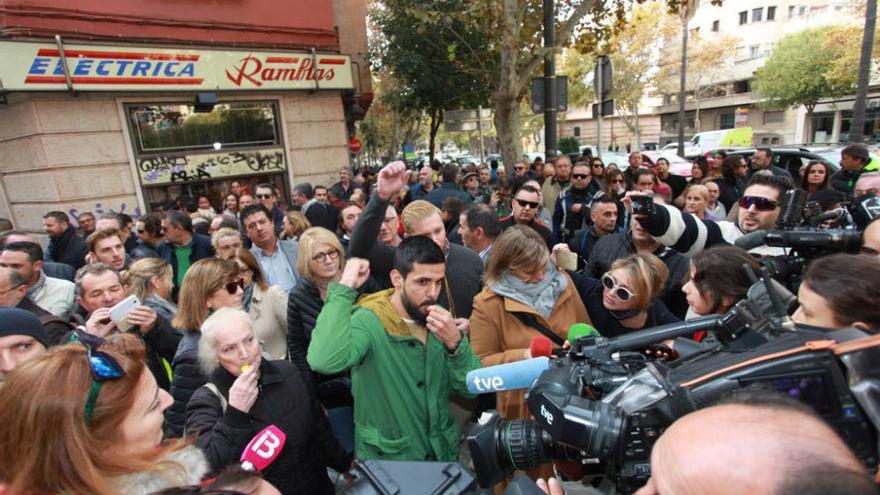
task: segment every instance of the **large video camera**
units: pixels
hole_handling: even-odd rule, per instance
[[[549,368],[540,375],[528,391],[527,402],[535,420],[505,420],[495,415],[473,428],[467,439],[481,487],[495,485],[513,471],[531,469],[552,460],[579,460],[590,473],[603,473],[615,482],[620,493],[630,493],[644,485],[650,475],[650,451],[657,438],[677,419],[693,411],[714,404],[732,392],[744,389],[767,389],[803,400],[836,429],[868,469],[876,469],[878,458],[877,432],[880,427],[880,404],[872,403],[869,390],[880,389],[880,370],[868,363],[880,363],[880,342],[855,329],[830,332],[824,329],[795,326],[787,314],[794,298],[783,286],[771,279],[764,268],[761,279],[750,288],[748,295],[726,314],[648,329],[611,339],[585,336],[576,340],[567,355],[549,361]],[[672,362],[649,360],[639,351],[658,341],[685,336],[702,329],[712,330],[714,343],[702,350]]]

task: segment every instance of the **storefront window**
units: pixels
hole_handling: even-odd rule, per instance
[[[211,112],[196,112],[192,103],[139,103],[126,106],[138,173],[148,210],[162,208],[172,202],[185,201],[206,194],[217,213],[224,209],[224,197],[233,181],[239,182],[247,192],[253,193],[257,183],[271,183],[279,193],[279,204],[289,197],[287,183],[287,155],[281,136],[277,105],[273,102],[229,102],[217,104]]]
[[[814,114],[812,120],[813,142],[822,143],[833,142],[834,112],[823,112]],[[863,131],[863,136],[866,141],[876,141],[880,140],[880,108],[876,105],[869,105],[865,113],[865,121]],[[839,142],[848,142],[852,124],[853,116],[851,110],[842,111]]]

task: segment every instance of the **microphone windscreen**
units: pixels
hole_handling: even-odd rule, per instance
[[[270,425],[259,432],[247,445],[241,456],[240,461],[242,468],[248,471],[254,471],[258,472],[263,470],[271,464],[280,454],[286,441],[286,434],[274,425]]]
[[[530,345],[530,353],[531,357],[547,356],[548,357],[551,355],[553,347],[553,342],[547,337],[543,335],[533,336]]]
[[[573,344],[578,337],[591,336],[600,337],[601,335],[596,328],[589,324],[585,323],[574,323],[569,329],[567,336],[568,341]]]
[[[534,382],[549,366],[550,361],[548,357],[543,356],[530,359],[473,370],[467,374],[466,379],[468,391],[475,394],[489,393],[530,387]]]

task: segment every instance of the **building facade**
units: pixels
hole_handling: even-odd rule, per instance
[[[303,182],[328,184],[350,160],[348,144],[354,132],[354,122],[362,117],[372,101],[368,64],[364,0],[297,0],[283,6],[269,0],[206,4],[149,0],[81,0],[70,2],[24,1],[0,8],[0,216],[12,219],[17,228],[40,232],[42,215],[49,210],[63,210],[76,219],[80,212],[116,211],[137,217],[181,196],[207,195],[218,210],[233,179],[251,190],[259,182],[271,182],[281,193],[281,201],[289,200],[292,184]]]

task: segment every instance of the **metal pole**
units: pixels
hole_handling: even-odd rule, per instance
[[[602,113],[602,104],[604,88],[603,87],[603,79],[602,75],[603,67],[603,57],[600,57],[595,70],[597,75],[596,79],[597,89],[597,99],[598,101],[597,106],[598,110],[597,115],[597,147],[598,157],[601,158],[603,149],[602,136],[602,124],[603,120]]]
[[[687,57],[688,29],[687,21],[682,19],[682,51],[681,56],[680,79],[679,105],[678,128],[678,155],[683,158],[685,154],[684,145],[685,107],[686,93],[686,79]]]
[[[555,62],[555,35],[554,31],[555,17],[555,0],[543,0],[544,16],[544,47],[546,51],[544,61],[544,102],[545,110],[544,114],[545,136],[545,160],[549,160],[556,156],[557,143],[556,126],[556,105]]]
[[[482,107],[478,105],[478,110],[477,115],[478,119],[479,143],[480,163],[484,163],[484,146],[482,126]]]
[[[849,142],[856,143],[860,143],[864,140],[863,132],[865,117],[866,102],[869,82],[869,75],[871,63],[871,55],[874,39],[874,32],[876,24],[876,18],[877,0],[867,0],[866,9],[865,30],[863,36],[860,59],[856,96],[853,107],[853,119],[849,136]]]

